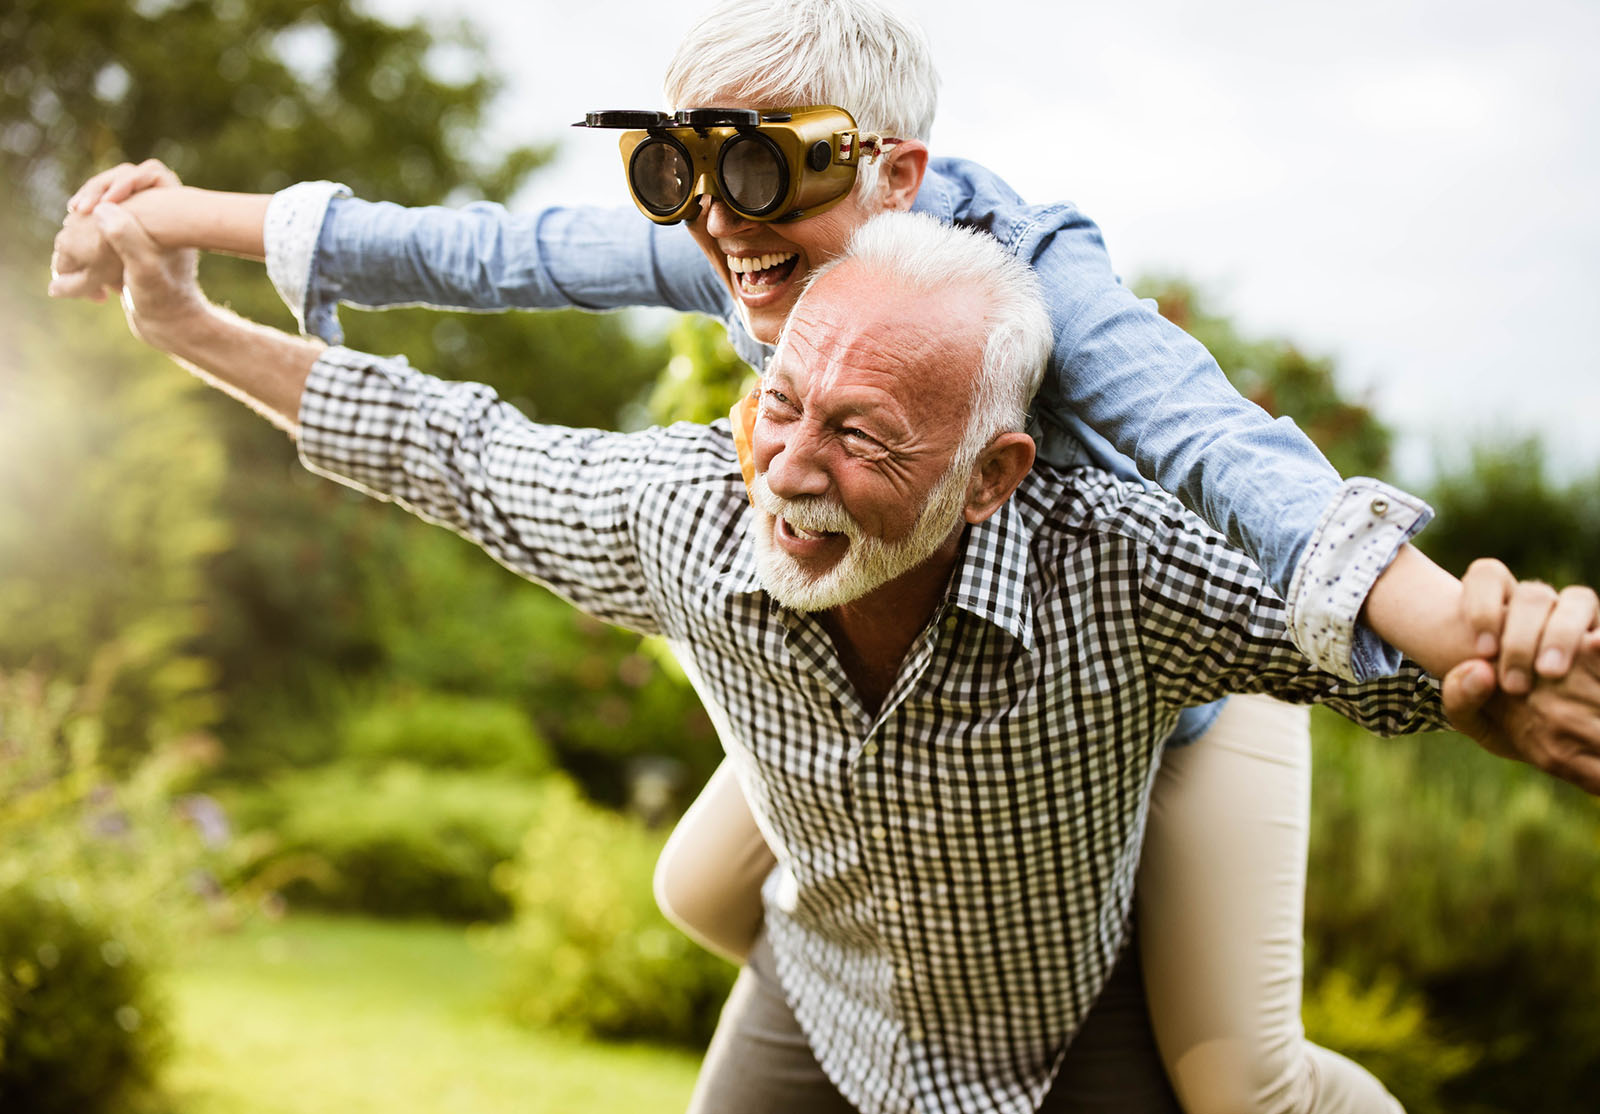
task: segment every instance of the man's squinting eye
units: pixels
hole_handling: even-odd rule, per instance
[[[866,459],[881,459],[888,453],[883,443],[865,431],[857,427],[846,426],[839,429],[839,435],[847,451],[854,456]]]

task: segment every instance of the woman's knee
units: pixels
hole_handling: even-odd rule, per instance
[[[693,929],[707,919],[713,899],[704,881],[704,864],[697,864],[675,841],[669,840],[657,860],[652,882],[653,893],[657,906],[666,918],[681,929]]]
[[[1310,1061],[1296,1049],[1277,1049],[1235,1040],[1216,1040],[1191,1048],[1167,1065],[1168,1076],[1186,1114],[1308,1114],[1312,1082]]]

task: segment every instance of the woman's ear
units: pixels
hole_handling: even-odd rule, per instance
[[[929,162],[929,150],[921,140],[902,140],[883,147],[880,156],[879,178],[877,186],[885,210],[902,211],[910,209],[920,188]]]

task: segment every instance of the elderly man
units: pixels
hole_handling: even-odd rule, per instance
[[[162,254],[125,211],[109,208],[98,219],[126,263],[131,326],[150,342],[192,363],[297,433],[307,463],[452,527],[601,618],[672,638],[693,665],[780,864],[766,889],[768,941],[726,1014],[697,1099],[701,1110],[1066,1110],[1051,1080],[1122,946],[1154,760],[1181,708],[1241,689],[1323,702],[1388,733],[1442,725],[1437,690],[1418,668],[1357,685],[1311,669],[1286,636],[1283,608],[1251,563],[1175,503],[1092,470],[1036,469],[1022,417],[1049,350],[1050,332],[1028,271],[991,240],[904,215],[878,218],[806,290],[762,384],[748,491],[727,426],[680,426],[626,436],[535,425],[476,384],[443,384],[394,361],[321,346],[238,321],[204,303],[184,254]],[[1516,738],[1564,716],[1595,735],[1600,649],[1590,639],[1570,676],[1508,708],[1505,724]],[[782,1026],[805,1033],[807,1057],[795,1063]]]

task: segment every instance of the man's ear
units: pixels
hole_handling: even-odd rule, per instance
[[[974,524],[984,521],[995,513],[1013,493],[1033,464],[1036,450],[1034,440],[1027,433],[1009,432],[998,435],[979,456],[969,482],[964,512],[965,521]]]
[[[877,189],[886,211],[902,211],[910,209],[919,190],[929,162],[929,150],[922,141],[907,139],[884,147],[879,157],[881,162]]]

